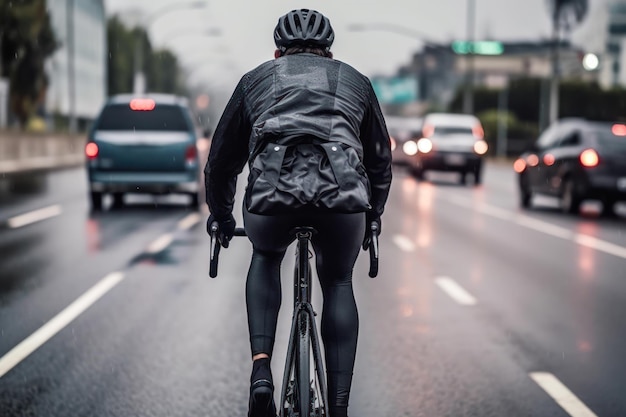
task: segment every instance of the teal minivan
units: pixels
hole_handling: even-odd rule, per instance
[[[174,193],[183,193],[190,196],[192,206],[197,208],[199,204],[199,165],[196,132],[186,98],[172,95],[158,94],[150,94],[139,97],[134,95],[122,95],[112,96],[103,107],[91,129],[85,149],[89,186],[89,196],[92,210],[97,211],[102,210],[102,199],[104,194],[112,194],[114,205],[122,205],[125,193],[159,194]]]

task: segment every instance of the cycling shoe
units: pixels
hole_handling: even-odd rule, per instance
[[[266,379],[262,379],[255,381],[251,384],[248,417],[276,417],[276,408],[273,397],[273,386],[272,382]]]

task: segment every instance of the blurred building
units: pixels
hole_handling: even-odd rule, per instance
[[[510,79],[522,77],[541,78],[549,78],[551,74],[551,61],[552,41],[508,42],[486,42],[488,50],[485,54],[476,54],[472,55],[474,78],[474,85],[496,88],[504,87]],[[410,64],[400,69],[398,75],[403,77],[414,76],[418,81],[419,101],[446,108],[452,100],[457,91],[465,82],[469,60],[466,54],[449,44],[442,45],[428,44],[421,51],[415,54]],[[563,40],[560,45],[559,59],[563,78],[570,78],[594,80],[598,77],[598,73],[586,71],[582,65],[583,51]]]
[[[606,30],[606,50],[604,62],[603,84],[609,86],[626,85],[626,0],[614,0],[608,7],[608,24]]]
[[[51,125],[68,124],[74,114],[79,128],[82,131],[96,116],[107,96],[107,51],[106,18],[103,0],[47,0],[47,7],[50,13],[52,27],[60,44],[59,48],[47,63],[47,72],[50,82],[45,105],[45,116]]]

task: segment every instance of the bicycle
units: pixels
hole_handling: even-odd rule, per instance
[[[281,389],[281,396],[278,405],[279,417],[328,417],[327,403],[327,391],[324,367],[315,318],[316,314],[311,303],[311,292],[312,276],[309,250],[312,236],[316,233],[315,229],[308,227],[297,227],[291,231],[297,240],[296,261],[294,271],[294,308]],[[211,232],[210,247],[211,252],[209,274],[212,279],[217,276],[219,254],[221,246],[218,238],[219,230],[218,223],[214,222],[210,227]],[[370,225],[372,236],[369,246],[370,262],[369,275],[372,279],[378,275],[378,259],[379,255],[377,234],[379,225],[373,221]],[[244,228],[235,228],[235,236],[246,236]],[[310,378],[313,370],[313,379]]]

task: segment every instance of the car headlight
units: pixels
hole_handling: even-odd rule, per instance
[[[479,155],[485,155],[488,150],[488,146],[487,142],[483,140],[479,140],[474,143],[474,151]]]
[[[420,152],[425,154],[431,152],[433,148],[433,144],[431,140],[427,138],[421,138],[417,143],[417,147],[419,151]]]
[[[403,151],[406,155],[411,156],[415,155],[418,151],[418,146],[414,141],[410,140],[407,140],[403,145]]]
[[[390,137],[390,141],[391,151],[395,151],[395,150],[397,146],[396,140],[392,137]]]

